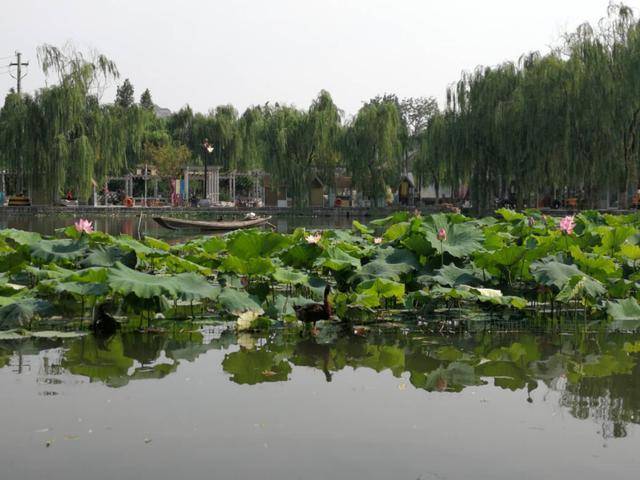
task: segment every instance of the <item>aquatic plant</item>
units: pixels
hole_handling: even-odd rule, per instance
[[[0,328],[9,329],[72,318],[86,324],[93,306],[107,301],[117,306],[122,317],[151,321],[158,312],[174,319],[209,317],[240,319],[239,328],[262,328],[273,322],[296,322],[295,308],[322,300],[327,283],[333,287],[330,299],[337,320],[375,321],[386,316],[412,312],[420,315],[435,313],[445,318],[473,318],[480,313],[554,318],[561,316],[608,321],[609,328],[631,330],[640,327],[640,309],[638,303],[640,215],[615,216],[586,211],[561,222],[564,232],[535,210],[523,214],[503,209],[494,217],[474,219],[458,214],[415,216],[403,211],[365,226],[355,221],[352,229],[317,232],[299,229],[290,234],[253,230],[238,231],[219,237],[205,236],[172,246],[150,237],[138,241],[127,235],[112,236],[82,227],[81,235],[74,227],[60,231],[55,238],[11,229],[0,231]]]
[[[574,216],[566,216],[561,219],[559,226],[560,231],[568,235],[574,234],[573,233],[575,227]]]
[[[94,229],[93,224],[91,221],[84,219],[81,218],[73,224],[77,232],[82,233],[86,233],[88,234],[93,233]]]

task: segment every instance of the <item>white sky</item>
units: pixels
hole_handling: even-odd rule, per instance
[[[148,87],[156,104],[175,110],[188,103],[197,111],[206,111],[217,105],[231,103],[241,111],[249,105],[276,101],[306,107],[322,88],[329,90],[338,106],[351,115],[368,99],[384,92],[405,96],[434,96],[443,101],[446,86],[458,79],[461,72],[482,65],[493,65],[533,50],[547,51],[550,45],[557,45],[561,34],[587,20],[593,23],[606,14],[607,0],[174,0],[0,0],[0,65],[10,62],[6,57],[18,49],[30,64],[28,76],[23,80],[23,90],[31,92],[44,85],[44,78],[37,65],[36,46],[45,43],[61,45],[69,41],[82,48],[95,48],[116,62],[123,78],[131,78],[137,98]],[[16,83],[0,66],[0,98]],[[114,86],[105,93],[102,101],[113,101]],[[627,0],[627,4],[640,12],[640,0]]]

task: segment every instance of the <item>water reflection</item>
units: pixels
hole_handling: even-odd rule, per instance
[[[640,336],[577,333],[565,334],[516,333],[499,335],[487,332],[454,336],[439,336],[400,326],[355,333],[326,326],[318,337],[301,336],[299,332],[282,330],[263,335],[237,334],[221,325],[196,331],[171,330],[165,333],[142,334],[135,332],[122,332],[105,340],[89,335],[80,338],[61,340],[33,339],[0,342],[0,369],[18,375],[27,369],[38,368],[38,382],[48,385],[45,394],[52,395],[64,388],[64,383],[84,378],[113,387],[123,387],[134,380],[158,379],[179,373],[180,362],[196,362],[211,349],[226,351],[221,366],[229,380],[241,385],[291,381],[295,369],[306,368],[320,373],[328,383],[343,369],[366,369],[378,372],[388,371],[397,378],[407,378],[412,388],[432,392],[464,392],[470,386],[485,385],[496,389],[525,392],[525,400],[532,403],[556,400],[576,419],[591,419],[599,423],[603,437],[625,437],[629,426],[640,422],[640,370],[638,353],[625,353],[624,344],[639,341]]]
[[[94,224],[96,229],[113,235],[120,234],[127,234],[135,237],[139,234],[148,235],[153,237],[177,241],[201,235],[196,231],[173,231],[162,228],[152,219],[152,215],[133,212],[120,212],[116,214],[88,214],[80,216],[91,220]],[[53,235],[56,229],[67,227],[80,217],[72,212],[62,212],[55,214],[8,215],[0,211],[0,229],[9,228],[38,232],[42,234]],[[278,215],[273,218],[271,223],[275,225],[277,230],[282,233],[288,233],[297,227],[324,228],[351,228],[352,218],[341,216],[318,217]],[[211,219],[211,214],[174,214],[177,216],[203,220]]]

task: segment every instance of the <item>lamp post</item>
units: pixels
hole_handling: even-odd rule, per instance
[[[205,150],[204,165],[204,195],[205,199],[208,199],[208,186],[207,153],[212,154],[214,150],[214,146],[210,143],[206,137],[203,142],[203,146]]]

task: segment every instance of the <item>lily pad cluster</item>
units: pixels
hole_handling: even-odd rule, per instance
[[[329,230],[312,232],[299,228],[289,235],[258,229],[239,231],[222,236],[204,236],[175,246],[150,237],[139,241],[127,235],[111,236],[101,232],[79,232],[71,227],[52,237],[12,229],[0,230],[0,330],[30,327],[33,321],[78,318],[87,319],[94,304],[108,301],[124,317],[164,315],[168,318],[202,315],[235,318],[244,329],[279,321],[295,320],[294,306],[321,300],[326,283],[332,284],[331,300],[338,319],[345,321],[383,319],[391,312],[419,312],[422,319],[431,313],[457,316],[485,312],[580,316],[589,320],[610,318],[612,327],[625,330],[640,327],[640,306],[637,301],[640,259],[640,215],[618,216],[587,212],[563,221],[531,211],[522,213],[501,209],[492,217],[473,219],[459,214],[413,215],[404,211],[366,225],[354,220],[352,230]]]

